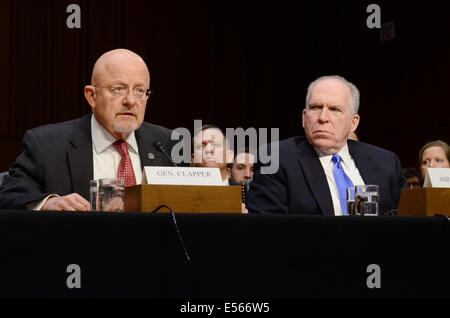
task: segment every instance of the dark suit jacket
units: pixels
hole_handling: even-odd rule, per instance
[[[255,164],[255,171],[253,180],[250,185],[249,195],[247,207],[250,213],[276,213],[314,215],[334,215],[333,205],[331,195],[324,171],[316,152],[305,137],[294,137],[279,142],[279,168],[277,172],[269,175],[260,173],[260,164]],[[401,172],[401,166],[398,158],[394,153],[365,143],[347,140],[349,151],[365,183],[379,185],[380,199],[380,214],[397,208],[402,188],[406,188],[406,181]],[[270,146],[266,149],[261,151],[270,151]]]
[[[27,131],[23,139],[22,152],[10,169],[10,174],[5,179],[0,189],[0,208],[8,208],[25,209],[27,204],[38,201],[53,193],[63,196],[72,193],[78,193],[89,201],[89,181],[93,179],[93,159],[91,129],[91,113],[81,118],[66,122],[43,126]],[[171,130],[159,126],[144,122],[140,128],[135,132],[142,167],[147,166],[171,166],[172,164],[163,154],[154,147],[153,143],[158,140],[169,154],[176,141],[171,141]],[[149,159],[148,153],[154,153],[155,159]]]

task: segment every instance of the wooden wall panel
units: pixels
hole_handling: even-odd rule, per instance
[[[149,121],[167,124],[171,116],[176,117],[181,107],[183,106],[182,84],[183,62],[183,41],[182,32],[183,10],[182,1],[177,1],[165,2],[159,1],[152,6],[151,19],[155,22],[155,27],[151,41],[151,59],[150,63],[151,81],[151,88],[154,93],[148,101],[147,110],[147,117]],[[173,111],[168,113],[168,109]]]
[[[142,0],[140,1],[125,1],[121,2],[120,13],[119,13],[122,23],[120,24],[121,28],[119,32],[122,36],[118,46],[127,48],[139,54],[146,61],[151,61],[150,57],[152,34],[152,7],[151,9],[152,2]]]
[[[17,2],[17,33],[14,39],[17,47],[16,56],[16,84],[15,88],[11,93],[16,95],[16,103],[10,106],[16,108],[16,128],[15,135],[21,135],[27,129],[41,125],[46,122],[47,116],[46,109],[47,97],[47,88],[50,83],[48,81],[47,68],[51,62],[49,56],[47,56],[47,46],[51,40],[47,37],[47,23],[49,23],[47,16],[47,12],[49,1],[42,2],[33,0],[22,0]]]
[[[185,6],[184,13],[183,41],[184,45],[183,51],[185,52],[183,57],[184,61],[182,84],[185,103],[180,109],[177,120],[177,126],[186,126],[193,131],[193,119],[202,119],[204,123],[213,121],[218,116],[214,116],[217,108],[214,102],[214,62],[213,29],[212,6],[213,2],[209,1],[192,1],[189,6]]]
[[[368,15],[365,10],[370,1],[363,1],[357,6],[349,2],[342,2],[341,12],[342,18],[342,43],[340,47],[340,64],[342,73],[357,85],[361,92],[361,104],[360,108],[361,122],[357,132],[362,140],[396,152],[405,166],[412,166],[416,165],[418,151],[426,142],[440,138],[450,142],[450,134],[443,129],[450,121],[450,108],[447,101],[448,82],[447,75],[450,70],[449,45],[444,39],[448,38],[450,30],[445,22],[447,9],[445,3],[441,2],[427,5],[413,5],[403,6],[391,1],[378,1],[382,14],[382,23],[393,21],[395,25],[396,39],[381,44],[379,30],[368,29],[365,21]]]
[[[9,53],[10,45],[9,47],[10,27],[10,7],[9,2],[3,0],[0,4],[0,12],[4,12],[0,17],[0,38],[4,39],[0,45],[0,92],[3,101],[7,101],[0,106],[0,136],[9,136],[9,88],[10,90],[9,82]]]
[[[86,8],[84,11],[87,16],[86,31],[87,52],[90,69],[92,68],[97,58],[105,52],[119,47],[121,38],[117,32],[121,29],[117,26],[121,24],[120,15],[118,12],[118,0],[95,0],[95,1],[86,1]]]
[[[362,140],[396,151],[404,164],[415,164],[417,150],[427,141],[439,138],[449,141],[450,109],[447,104],[448,78],[450,71],[450,29],[446,24],[448,9],[444,2],[430,2],[419,6],[384,0],[376,2],[382,7],[382,21],[395,21],[397,39],[380,44],[379,31],[366,28],[366,8],[370,1],[347,1],[331,0],[309,1],[273,1],[143,0],[10,0],[0,2],[0,33],[3,39],[0,61],[3,70],[0,79],[3,101],[0,105],[0,143],[10,148],[8,156],[0,157],[0,170],[5,170],[19,153],[21,138],[26,130],[40,125],[72,119],[89,112],[89,107],[83,96],[83,87],[90,82],[91,70],[97,58],[110,49],[124,47],[138,52],[150,66],[152,95],[148,103],[146,120],[172,128],[183,126],[192,130],[193,120],[198,119],[224,127],[278,127],[282,138],[303,134],[301,116],[307,84],[318,76],[338,73],[353,81],[361,90],[361,125],[358,132]],[[66,8],[72,2],[81,6],[82,29],[68,29]]]
[[[90,109],[83,96],[83,86],[89,84],[86,78],[88,67],[84,62],[86,59],[86,53],[84,44],[86,33],[84,30],[88,28],[83,17],[87,16],[87,10],[81,1],[66,0],[53,0],[50,12],[51,24],[49,35],[51,42],[48,46],[48,53],[50,57],[50,62],[47,69],[51,83],[48,88],[50,97],[49,99],[50,115],[47,122],[59,122],[73,119],[87,113]],[[81,29],[68,29],[66,21],[69,15],[66,11],[67,6],[72,3],[75,3],[81,6]]]

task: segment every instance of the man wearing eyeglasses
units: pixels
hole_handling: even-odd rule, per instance
[[[219,168],[221,174],[223,185],[229,185],[230,170],[227,163],[231,163],[234,153],[229,147],[228,143],[222,129],[212,124],[202,125],[199,131],[195,131],[192,141],[192,148],[193,152],[191,158],[192,165],[196,167],[200,167]]]
[[[92,114],[67,122],[39,127],[26,132],[23,143],[23,152],[12,166],[0,190],[0,208],[12,208],[23,209],[85,211],[89,211],[89,181],[93,179],[123,177],[127,186],[141,183],[143,166],[153,165],[158,166],[171,165],[170,161],[154,147],[154,142],[160,142],[169,153],[175,142],[171,140],[171,131],[163,127],[143,122],[148,98],[150,94],[150,75],[147,67],[142,58],[133,52],[123,49],[117,49],[105,53],[95,62],[90,85],[85,86],[84,94],[92,110]]]

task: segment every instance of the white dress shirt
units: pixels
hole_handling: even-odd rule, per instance
[[[334,211],[335,215],[343,215],[343,211],[340,202],[339,192],[338,191],[334,176],[334,164],[332,161],[332,155],[321,155],[319,151],[316,150],[325,173],[329,187],[331,193]],[[350,155],[348,149],[347,142],[344,147],[337,153],[341,158],[341,164],[346,175],[350,178],[354,185],[363,185],[365,184],[353,159]]]
[[[91,129],[93,153],[93,179],[95,180],[103,178],[117,178],[118,168],[121,158],[120,153],[114,148],[113,144],[116,140],[106,129],[97,122],[94,115],[91,116]],[[142,172],[139,154],[134,132],[132,132],[126,139],[129,153],[132,163],[136,181],[136,184],[141,184],[142,178]],[[52,197],[58,196],[57,194],[53,194],[36,203],[32,203],[28,205],[28,208],[34,210],[41,210],[47,200]]]
[[[103,178],[117,178],[118,167],[121,159],[120,153],[114,148],[113,144],[116,140],[108,131],[96,121],[95,116],[92,116],[91,121],[92,144],[93,150],[93,179],[95,180]],[[126,139],[129,153],[132,163],[136,181],[136,184],[141,184],[142,178],[142,172],[140,159],[134,131]]]

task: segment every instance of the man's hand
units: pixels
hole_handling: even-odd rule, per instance
[[[73,192],[72,194],[60,197],[52,197],[48,199],[42,208],[42,210],[65,211],[90,211],[90,203],[78,194]]]

